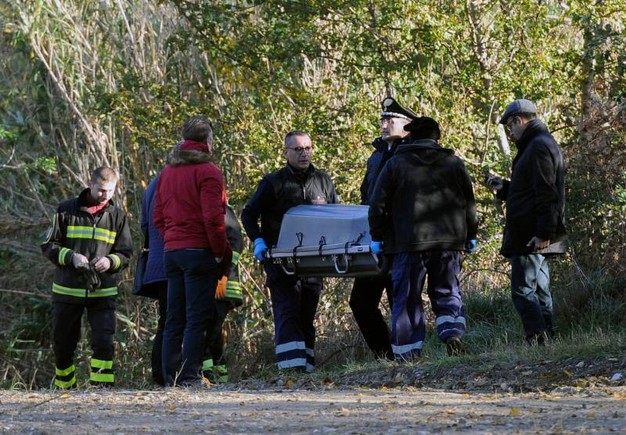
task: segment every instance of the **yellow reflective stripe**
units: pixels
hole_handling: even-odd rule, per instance
[[[224,383],[228,382],[228,373],[227,366],[225,365],[219,365],[215,367],[215,371],[217,375],[217,377],[216,381],[219,383]]]
[[[67,232],[66,237],[69,239],[95,239],[110,244],[114,243],[118,232],[108,230],[103,228],[84,226],[67,226]]]
[[[67,248],[61,248],[58,255],[58,260],[59,264],[63,266],[68,264],[66,260],[68,260],[72,252],[73,251]]]
[[[74,364],[64,369],[60,369],[57,367],[55,367],[55,374],[54,385],[58,388],[65,389],[73,387],[77,382],[75,374],[76,368]]]
[[[103,369],[112,369],[113,365],[113,361],[111,360],[103,360],[92,358],[91,361],[91,366],[92,368]]]
[[[90,226],[73,226],[71,225],[67,227],[66,237],[72,239],[91,239],[93,235],[93,228]]]
[[[110,254],[107,256],[112,262],[111,269],[115,270],[120,268],[121,264],[121,260],[119,256],[115,254]]]
[[[233,251],[232,254],[232,265],[235,266],[237,265],[241,254],[238,252]]]
[[[114,296],[118,294],[118,290],[117,286],[108,288],[100,288],[90,293],[86,288],[71,288],[62,286],[56,283],[53,283],[52,288],[53,293],[70,296],[79,297],[85,297],[86,293],[88,298],[92,298]]]
[[[227,282],[227,289],[233,289],[233,290],[242,288],[241,287],[241,285],[239,281],[229,280]]]
[[[99,241],[103,241],[109,244],[114,244],[117,234],[115,231],[111,231],[101,228],[95,228],[94,238]]]
[[[66,389],[70,388],[75,385],[77,381],[75,376],[71,380],[67,381],[62,381],[58,379],[55,378],[54,383],[55,386],[62,389]]]
[[[230,281],[230,279],[227,283],[226,292],[226,297],[238,299],[242,299],[242,295],[241,286],[240,282],[236,281]]]
[[[67,376],[71,374],[76,371],[75,365],[71,365],[71,366],[65,369],[60,369],[57,367],[55,367],[55,374],[58,376]]]
[[[115,381],[115,374],[97,373],[92,372],[90,376],[90,380],[95,382],[106,383],[114,383]]]
[[[214,365],[212,358],[207,360],[204,360],[202,366],[202,371],[208,371],[213,369]]]

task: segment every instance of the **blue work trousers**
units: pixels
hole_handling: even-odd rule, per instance
[[[437,334],[444,343],[451,336],[461,337],[465,334],[466,322],[458,278],[461,267],[461,253],[456,251],[426,251],[420,252],[401,253],[395,256],[392,268],[392,278],[394,291],[393,298],[391,344],[396,359],[411,359],[411,355],[419,355],[425,338],[425,318],[421,294],[427,278],[427,291],[436,319]]]
[[[314,354],[315,334],[314,319],[322,287],[322,278],[302,278],[295,275],[291,276],[284,273],[279,265],[271,264],[265,264],[265,270],[267,275],[266,284],[270,289],[275,329],[276,358],[279,369],[286,369],[295,368],[311,372],[315,364]]]

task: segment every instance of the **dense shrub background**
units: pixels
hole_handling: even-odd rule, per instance
[[[138,229],[141,196],[147,183],[161,168],[168,149],[178,141],[178,129],[189,115],[204,113],[216,121],[216,157],[225,174],[231,204],[240,212],[262,175],[284,164],[281,149],[283,134],[295,128],[309,131],[315,144],[315,164],[331,173],[344,203],[356,203],[371,140],[377,135],[379,102],[390,94],[418,112],[438,119],[444,132],[442,142],[463,158],[475,179],[481,224],[478,252],[466,258],[462,282],[470,319],[468,340],[482,351],[519,338],[519,324],[508,298],[508,264],[497,254],[502,222],[501,207],[478,182],[488,170],[506,174],[513,156],[496,118],[510,99],[524,97],[536,101],[544,119],[560,141],[567,159],[568,219],[573,249],[553,266],[558,328],[564,335],[590,329],[623,330],[626,317],[624,248],[626,105],[625,1],[470,1],[400,0],[382,3],[362,0],[270,1],[95,1],[9,0],[0,4],[0,175],[0,303],[4,310],[0,322],[0,378],[4,386],[47,387],[52,377],[49,292],[52,270],[37,247],[58,202],[79,192],[94,167],[107,163],[120,169],[123,177],[117,197],[132,219],[137,249],[141,243]],[[234,378],[261,374],[273,367],[271,309],[260,269],[247,251],[243,258],[246,305],[231,315],[227,324],[228,352]],[[117,337],[120,384],[135,387],[149,382],[149,349],[156,322],[154,303],[129,296],[132,268],[123,275]],[[351,281],[328,280],[318,315],[318,355],[324,369],[369,358],[346,303]],[[431,337],[426,350],[436,356],[441,347]],[[85,341],[79,352],[89,354]]]

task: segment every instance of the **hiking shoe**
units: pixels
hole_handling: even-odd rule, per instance
[[[468,349],[467,349],[459,336],[453,336],[446,339],[445,343],[448,356],[457,356],[466,355],[470,353]]]

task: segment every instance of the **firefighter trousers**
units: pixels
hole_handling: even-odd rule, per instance
[[[113,361],[114,349],[115,319],[115,310],[116,306],[114,297],[103,297],[101,298],[93,298],[77,299],[76,303],[53,301],[53,342],[56,370],[55,385],[60,388],[71,388],[76,386],[76,378],[74,360],[74,354],[81,335],[81,321],[83,313],[86,308],[88,321],[91,330],[90,339],[90,344],[92,351],[90,382],[94,384],[110,385],[114,383]]]

